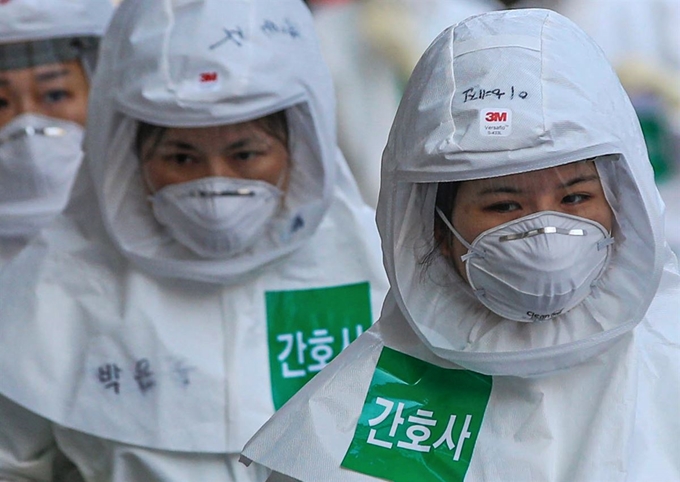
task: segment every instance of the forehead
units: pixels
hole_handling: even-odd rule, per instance
[[[258,121],[250,121],[248,122],[218,126],[187,128],[168,128],[164,137],[165,142],[183,141],[193,145],[202,144],[216,145],[223,144],[229,144],[238,141],[265,141],[274,139],[262,126]]]
[[[594,161],[579,161],[569,164],[518,174],[461,182],[460,191],[477,194],[496,188],[512,188],[528,192],[551,190],[568,187],[575,182],[587,182],[596,181],[598,176]]]
[[[78,60],[72,60],[70,61],[46,64],[20,69],[0,70],[0,87],[25,86],[26,83],[44,83],[60,79],[67,82],[81,83],[87,85],[87,80],[83,68]]]

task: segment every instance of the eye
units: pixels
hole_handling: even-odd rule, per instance
[[[3,109],[8,107],[9,106],[9,102],[7,99],[0,97],[0,109]]]
[[[243,150],[245,151],[240,151],[233,154],[233,156],[236,160],[241,161],[247,161],[251,160],[259,155],[260,153],[256,151],[248,150]]]
[[[493,212],[498,213],[507,213],[519,210],[521,209],[520,203],[509,201],[507,202],[500,202],[494,203],[484,208],[485,211]]]
[[[562,203],[571,205],[578,204],[582,203],[590,199],[592,196],[588,194],[582,193],[578,194],[574,193],[566,195],[562,199]]]
[[[167,162],[181,166],[185,166],[198,163],[197,159],[193,155],[186,153],[174,153],[166,155],[163,159]]]
[[[57,103],[64,101],[70,98],[70,94],[67,90],[59,89],[53,89],[55,90],[50,90],[43,95],[45,102],[50,104]]]

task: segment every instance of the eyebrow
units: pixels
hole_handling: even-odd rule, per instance
[[[247,139],[240,139],[231,143],[224,147],[225,151],[244,148],[254,144],[256,145],[260,141],[256,139],[245,138]],[[198,150],[198,148],[193,144],[182,141],[169,139],[171,140],[164,140],[160,145],[167,147],[173,147],[181,149],[190,150]]]
[[[253,143],[255,141],[251,139],[240,139],[226,146],[225,150],[229,150],[240,149],[245,147]]]
[[[69,76],[71,73],[70,69],[65,68],[58,70],[52,70],[36,74],[36,80],[39,82],[48,82],[61,77]],[[6,87],[10,85],[10,83],[8,79],[0,77],[0,87]]]
[[[67,76],[71,74],[70,70],[66,68],[64,68],[57,70],[51,70],[46,72],[40,73],[36,75],[36,80],[39,82],[46,82],[51,81],[58,78]]]
[[[270,145],[269,141],[265,138],[263,138],[256,134],[244,134],[244,136],[238,139],[226,146],[224,150],[236,150],[244,148],[248,148],[257,149],[263,146],[268,146]]]
[[[193,151],[199,150],[193,145],[182,141],[168,140],[163,140],[160,144],[160,146],[167,147],[172,147],[180,149],[189,150],[195,150]]]
[[[565,188],[574,186],[574,185],[586,182],[590,182],[595,180],[599,181],[599,176],[595,174],[590,175],[583,175],[572,179],[564,183],[562,183],[560,187]]]
[[[499,185],[489,187],[482,190],[477,193],[477,196],[483,196],[493,194],[521,194],[523,190],[513,185]],[[573,178],[559,185],[560,188],[568,188],[581,183],[590,182],[595,180],[599,181],[599,176],[595,174],[590,175],[584,175]]]
[[[522,192],[522,190],[516,187],[512,186],[493,186],[484,189],[476,194],[479,196],[482,196],[492,194],[518,194]]]

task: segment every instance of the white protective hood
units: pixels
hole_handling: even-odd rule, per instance
[[[472,18],[442,33],[426,52],[413,73],[399,109],[383,158],[382,187],[377,217],[389,279],[398,306],[421,340],[438,356],[472,370],[488,374],[531,375],[568,367],[601,352],[641,321],[657,289],[665,256],[662,209],[641,133],[632,106],[601,51],[580,29],[563,17],[546,11],[524,10]],[[596,164],[605,192],[616,218],[614,252],[599,287],[583,303],[551,322],[525,324],[503,319],[483,307],[440,255],[426,268],[421,260],[433,247],[434,204],[438,182],[469,180],[520,173],[605,155]],[[491,137],[482,135],[484,109],[508,110],[512,135]]]
[[[43,40],[53,38],[83,36],[92,36],[99,37],[103,35],[114,8],[110,0],[13,0],[5,2],[0,2],[0,44],[4,43]]]
[[[336,173],[336,144],[332,85],[316,44],[310,12],[299,2],[263,1],[204,2],[199,0],[167,1],[154,2],[128,1],[121,5],[101,48],[102,66],[92,88],[89,120],[98,127],[87,133],[85,143],[88,168],[96,187],[105,225],[116,246],[133,262],[154,275],[223,283],[237,282],[240,275],[279,259],[302,245],[315,231],[329,204]],[[276,228],[245,254],[223,260],[203,259],[169,237],[154,217],[142,181],[133,145],[138,121],[173,127],[197,127],[235,123],[253,119],[287,108],[292,171],[286,201],[286,209],[277,220]]]

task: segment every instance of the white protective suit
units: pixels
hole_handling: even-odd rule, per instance
[[[27,140],[4,128],[0,128],[0,175],[6,178],[0,180],[0,265],[4,264],[26,245],[28,239],[45,226],[66,206],[68,196],[82,158],[81,146],[83,134],[82,127],[70,121],[28,115],[21,123],[24,128],[59,127],[61,135],[49,136],[35,135]],[[109,0],[18,0],[0,3],[0,71],[26,68],[79,58],[86,74],[90,77],[94,67],[97,51],[96,39],[102,36],[114,8]],[[36,163],[45,171],[41,179],[32,181],[36,186],[27,185],[15,163],[25,164]]]
[[[50,480],[44,465],[33,459],[55,444],[77,465],[86,481],[208,480],[212,482],[264,479],[237,462],[238,453],[251,435],[299,388],[376,319],[387,287],[373,211],[364,204],[336,144],[332,85],[319,52],[310,13],[299,0],[127,0],[120,5],[102,42],[98,68],[92,87],[84,165],[64,215],[0,271],[0,394],[4,397],[0,409],[11,414],[0,418],[0,480]],[[256,118],[285,109],[288,123],[291,171],[284,205],[271,227],[249,250],[231,258],[203,259],[177,242],[156,221],[143,184],[134,143],[138,120],[167,126],[196,127],[236,123]]]
[[[382,185],[377,217],[391,289],[378,322],[282,408],[245,446],[242,460],[275,470],[271,480],[342,482],[368,480],[574,482],[680,480],[680,330],[677,323],[680,306],[680,280],[675,259],[664,242],[663,211],[634,110],[601,50],[573,23],[552,11],[538,9],[490,13],[474,17],[444,31],[427,50],[411,77],[384,153]],[[427,267],[419,262],[433,247],[434,202],[438,182],[486,178],[536,170],[600,156],[596,166],[615,219],[613,254],[597,288],[575,308],[549,321],[528,323],[506,320],[486,309],[440,255]],[[503,124],[510,136],[485,136],[488,110],[509,114]],[[402,395],[424,384],[419,401]],[[362,473],[344,467],[364,463]],[[390,375],[388,359],[400,362]],[[435,411],[427,404],[439,398]]]

